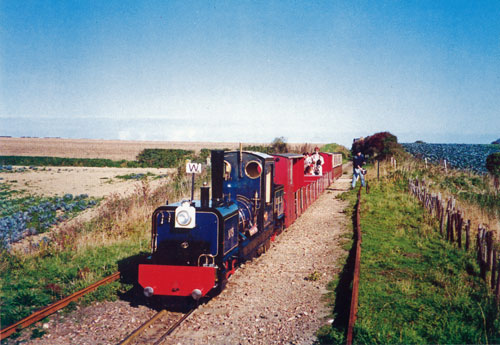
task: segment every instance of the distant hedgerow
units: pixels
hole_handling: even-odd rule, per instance
[[[137,157],[136,159],[139,164],[144,165],[151,167],[174,167],[184,160],[193,158],[194,152],[190,150],[174,149],[144,149]]]

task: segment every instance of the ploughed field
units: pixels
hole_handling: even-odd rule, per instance
[[[430,163],[441,164],[446,160],[448,167],[465,170],[471,170],[480,173],[487,173],[486,166],[486,159],[488,155],[496,152],[500,152],[500,145],[466,144],[439,144],[417,143],[404,143],[402,144],[406,151],[415,156],[422,159],[427,158]]]
[[[209,149],[225,148],[232,149],[238,148],[239,143],[219,143],[197,142],[171,142],[149,141],[132,141],[110,140],[82,139],[42,138],[20,138],[0,137],[0,156],[39,156],[52,157],[75,158],[100,158],[116,160],[134,160],[141,151],[148,148],[167,149],[179,149],[199,151],[204,148]]]

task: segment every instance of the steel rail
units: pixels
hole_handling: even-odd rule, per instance
[[[121,342],[120,341],[119,345],[128,345],[150,325],[155,322],[158,318],[162,317],[166,312],[165,308],[159,312],[153,317],[149,320],[144,323],[132,333],[128,336]]]
[[[105,285],[116,280],[120,278],[120,272],[117,272],[103,279],[56,302],[35,312],[29,316],[5,328],[0,331],[0,340],[5,339],[18,330],[26,327],[67,306],[71,302],[76,300],[88,293],[91,292],[100,286]]]
[[[353,276],[352,288],[352,292],[349,316],[348,326],[347,331],[347,339],[346,341],[347,345],[351,345],[353,336],[353,329],[356,321],[358,309],[359,280],[360,272],[361,246],[361,224],[360,226],[361,218],[360,212],[361,196],[361,186],[358,191],[357,197],[356,212],[356,224],[355,233],[356,249],[354,269]]]
[[[133,332],[124,339],[117,345],[127,345],[131,344],[134,340],[136,338],[150,326],[160,318],[167,312],[163,309],[150,319],[144,323]],[[197,306],[195,306],[175,322],[153,345],[159,345],[176,329],[195,311]]]
[[[197,306],[196,306],[190,310],[173,325],[169,328],[166,333],[161,336],[153,345],[160,345],[166,338],[168,336],[176,329],[196,310]]]

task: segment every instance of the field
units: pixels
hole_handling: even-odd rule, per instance
[[[19,170],[12,172],[0,171],[0,181],[9,184],[12,190],[19,191],[30,194],[35,194],[41,196],[53,196],[62,195],[69,193],[76,195],[81,194],[87,194],[90,196],[99,198],[107,196],[113,193],[127,194],[133,189],[138,179],[134,179],[132,174],[144,174],[139,176],[145,176],[149,174],[155,184],[160,183],[163,178],[176,171],[176,169],[140,168],[108,168],[86,167],[48,167],[46,168]],[[131,178],[124,178],[128,176]]]
[[[481,173],[486,173],[487,171],[485,167],[486,161],[486,157],[490,154],[496,152],[500,152],[500,145],[446,144],[409,143],[404,143],[403,145],[406,151],[415,156],[423,159],[426,158],[432,163],[438,163],[442,164],[443,160],[446,160],[449,167],[465,170],[466,169]]]
[[[0,156],[36,156],[55,157],[78,158],[102,158],[116,160],[134,160],[143,149],[150,148],[193,150],[198,153],[202,148],[210,149],[237,149],[240,143],[222,142],[218,143],[202,142],[170,142],[148,141],[95,140],[91,139],[73,139],[51,138],[20,138],[0,137]],[[262,145],[257,143],[244,143],[244,145]]]

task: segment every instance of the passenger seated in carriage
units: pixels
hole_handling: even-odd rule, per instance
[[[307,176],[314,176],[315,174],[314,175],[314,170],[312,166],[311,165],[307,165],[309,166],[306,166],[304,174]]]
[[[317,175],[322,175],[322,164],[320,160],[318,160],[314,166],[314,174]]]
[[[311,155],[307,152],[305,152],[303,153],[304,159],[304,168],[306,168],[308,166],[312,166],[313,163]]]
[[[322,175],[322,166],[324,163],[324,158],[320,155],[319,151],[319,147],[315,147],[315,152],[311,157],[313,165],[315,175]]]

